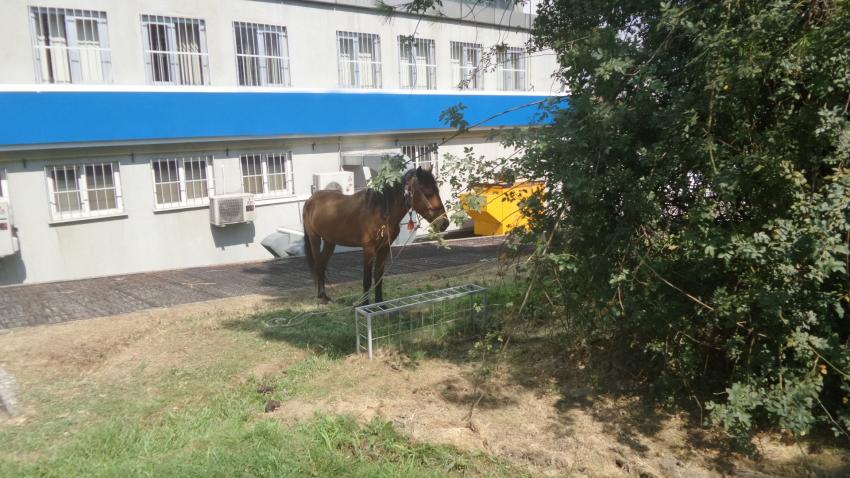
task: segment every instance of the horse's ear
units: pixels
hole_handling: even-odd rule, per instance
[[[423,177],[423,171],[421,167],[417,166],[416,173],[417,179]]]

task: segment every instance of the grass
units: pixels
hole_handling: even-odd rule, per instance
[[[386,423],[376,421],[360,426],[352,418],[318,415],[305,423],[289,426],[277,419],[264,417],[263,408],[271,396],[283,402],[311,391],[312,381],[331,367],[337,360],[325,355],[310,355],[282,373],[270,379],[275,391],[270,397],[256,392],[260,379],[252,378],[235,387],[226,385],[218,367],[188,370],[173,368],[140,384],[144,387],[154,385],[157,391],[144,393],[139,386],[122,387],[114,383],[100,385],[74,400],[44,399],[40,405],[47,409],[45,418],[26,425],[0,428],[0,476],[158,476],[438,476],[484,472],[502,474],[502,466],[485,457],[462,454],[453,448],[412,443]],[[66,409],[68,413],[50,413],[55,408]]]
[[[43,381],[36,375],[22,377],[22,399],[34,410],[22,424],[0,424],[0,476],[104,476],[181,476],[402,476],[515,475],[517,471],[485,455],[464,453],[450,447],[415,443],[396,431],[391,424],[377,420],[362,424],[349,417],[320,415],[294,425],[263,413],[268,399],[280,400],[284,409],[291,398],[320,395],[316,380],[333,368],[347,366],[343,358],[354,351],[350,309],[308,320],[296,327],[274,326],[274,318],[296,314],[306,306],[296,303],[291,307],[245,317],[220,318],[183,317],[168,323],[162,348],[186,347],[186,356],[172,359],[165,364],[146,359],[128,364],[119,363],[111,373],[107,366],[74,372],[65,371]],[[287,357],[300,357],[268,377],[242,376],[254,365]],[[270,395],[257,392],[260,384],[274,388]],[[414,288],[402,287],[387,291],[395,296]],[[439,286],[424,282],[418,290]]]

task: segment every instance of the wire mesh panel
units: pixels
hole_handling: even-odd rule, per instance
[[[239,84],[243,86],[290,86],[289,55],[286,27],[240,22],[234,22],[234,30],[237,66]]]
[[[111,52],[108,39],[106,13],[101,11],[39,7],[30,7],[30,13],[36,73],[38,81],[50,83],[102,83],[111,82]]]
[[[422,293],[355,308],[355,327],[357,348],[358,352],[366,352],[371,360],[377,347],[386,346],[394,346],[402,349],[415,347],[452,337],[461,338],[471,337],[485,329],[487,298],[487,289],[474,283]]]
[[[382,88],[382,82],[380,39],[379,35],[362,33],[337,31],[337,36],[339,79],[340,87],[359,88]]]
[[[457,42],[451,42],[452,84],[457,86],[462,89],[469,89],[480,90],[484,88],[483,75],[480,66],[482,51],[480,44]]]
[[[526,53],[524,49],[520,48],[507,48],[507,50],[498,52],[498,69],[499,90],[509,91],[514,90],[523,91],[527,89],[526,84],[526,78],[527,74],[526,65]]]
[[[144,48],[144,56],[148,81],[154,84],[201,85],[209,84],[209,71],[205,24],[204,20],[150,15],[142,15],[142,29]]]
[[[436,74],[435,41],[430,39],[416,38],[409,36],[399,36],[400,87],[418,89],[436,89]]]

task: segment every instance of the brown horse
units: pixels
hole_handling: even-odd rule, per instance
[[[325,274],[328,262],[337,244],[354,247],[362,247],[364,264],[363,286],[364,296],[362,303],[369,304],[374,269],[375,301],[382,302],[382,278],[386,259],[390,252],[390,246],[400,232],[399,224],[411,208],[430,222],[440,221],[436,225],[442,232],[449,226],[437,184],[430,170],[417,168],[406,171],[401,181],[386,187],[381,191],[370,189],[361,190],[353,195],[344,195],[338,191],[317,191],[305,203],[303,214],[305,256],[317,283],[318,298],[323,304],[331,301],[325,291]]]

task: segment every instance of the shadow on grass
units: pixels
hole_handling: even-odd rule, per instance
[[[620,452],[647,458],[652,454],[650,439],[664,430],[669,420],[684,420],[682,444],[673,448],[687,457],[689,450],[711,450],[714,469],[726,473],[736,473],[740,458],[730,440],[716,430],[704,427],[698,408],[692,404],[671,401],[655,391],[665,389],[646,367],[637,363],[627,350],[607,343],[578,343],[569,332],[554,332],[534,324],[524,324],[513,333],[504,360],[504,370],[509,382],[540,393],[554,393],[557,397],[558,420],[550,425],[554,433],[563,436],[574,436],[583,432],[574,420],[574,410],[588,414],[601,424],[603,432],[614,439]],[[491,314],[489,326],[477,331],[477,336],[470,336],[463,323],[450,326],[437,338],[411,341],[384,347],[380,353],[394,369],[416,370],[423,359],[436,358],[471,367],[462,380],[448,379],[437,386],[443,399],[451,403],[470,404],[476,401],[481,409],[508,408],[517,404],[509,394],[487,379],[473,394],[468,386],[478,380],[475,375],[481,364],[480,354],[470,353],[489,342],[494,346],[489,357],[495,356],[504,323],[494,319],[510,317],[510,303],[518,304],[522,292],[515,289],[492,287],[488,296]],[[282,341],[297,347],[336,358],[356,353],[353,303],[337,302],[330,306],[320,307],[303,302],[281,303],[281,309],[227,322],[225,327],[258,334],[267,340]],[[388,289],[388,297],[399,297],[445,286],[441,283],[419,283],[417,289],[404,285]],[[336,294],[346,298],[341,287]],[[478,390],[485,392],[479,401]],[[681,415],[672,410],[690,412]],[[489,332],[489,339],[482,339]]]
[[[336,358],[351,354],[356,352],[353,312],[349,310],[336,312],[329,310],[304,311],[283,309],[274,312],[258,314],[246,318],[230,320],[224,323],[224,327],[233,330],[257,333],[266,340],[282,341],[297,347]]]

